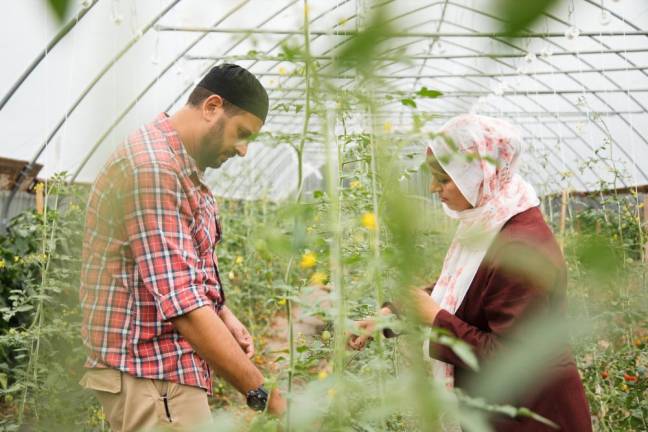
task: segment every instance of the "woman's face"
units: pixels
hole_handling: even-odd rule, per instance
[[[458,212],[472,208],[472,206],[462,194],[457,186],[447,174],[443,173],[440,176],[434,165],[430,166],[433,174],[430,186],[430,191],[433,193],[437,193],[442,202],[446,204],[448,208]]]

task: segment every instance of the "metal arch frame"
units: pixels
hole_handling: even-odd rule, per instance
[[[448,0],[444,0],[443,8],[441,12],[441,17],[437,24],[436,32],[440,31],[444,21],[447,8],[448,4],[449,4]],[[438,43],[439,39],[433,39],[432,43],[428,45],[428,53],[431,53],[435,45]],[[427,59],[424,59],[421,64],[418,71],[418,76],[422,73],[424,68],[426,67]],[[415,90],[420,78],[416,77],[412,86],[412,90]]]
[[[628,59],[622,56],[627,63],[628,61]],[[596,33],[595,36],[599,36],[600,34],[601,33]],[[598,41],[596,41],[602,45],[604,45],[602,42]],[[625,22],[630,24],[632,23],[630,23],[624,19]],[[640,137],[642,135],[640,134],[639,134],[635,131]],[[643,106],[643,105],[639,103],[639,106]],[[543,110],[544,108],[546,112],[546,109],[543,105]],[[627,120],[623,119],[623,120],[627,123]],[[615,16],[616,16],[618,17],[619,16],[615,14]],[[586,71],[581,71],[584,72],[588,72]],[[624,34],[628,34],[627,32]],[[598,8],[598,5],[594,5],[597,6]],[[610,79],[607,77],[606,77],[606,78]],[[561,73],[563,72],[558,72]],[[464,64],[463,66],[465,66]]]
[[[552,128],[545,126],[554,136],[548,138],[563,142],[565,143],[575,156],[579,157],[580,155],[564,140],[568,139],[581,140],[581,138],[577,136],[569,137],[563,137],[556,133]],[[552,160],[549,160],[550,167],[556,172],[554,173],[562,176],[562,171],[554,164]],[[551,147],[548,147],[548,150],[557,161],[563,160],[557,155],[556,155]],[[587,186],[584,182],[579,176],[573,177],[581,184],[584,189],[587,189]],[[519,128],[523,129],[529,133],[530,137],[534,136],[528,128],[527,128],[526,124],[521,124]],[[551,172],[547,171],[546,167],[541,166],[546,173],[549,179],[553,179]],[[594,170],[593,172],[594,176],[599,180],[602,180],[598,174]],[[576,169],[572,169],[572,167],[569,167],[570,170],[577,171]],[[572,183],[571,177],[568,181],[568,183]],[[288,124],[287,122],[282,124]],[[557,183],[556,186],[560,186]]]
[[[207,32],[197,38],[184,49],[182,53],[178,55],[163,69],[152,79],[149,83],[126,107],[101,136],[86,155],[77,169],[71,178],[70,182],[74,181],[86,164],[94,154],[99,147],[108,136],[121,121],[139,101],[153,86],[164,75],[171,69],[182,56],[206,37]],[[222,22],[250,1],[251,0],[242,0],[217,21]],[[239,40],[233,47],[237,45],[247,38],[247,36]],[[269,18],[269,20],[274,18],[276,14]],[[283,12],[279,11],[277,14]]]
[[[493,19],[501,21],[498,17],[485,13],[485,12],[462,5],[451,3],[454,6],[464,9],[468,10],[474,13],[483,15]],[[546,87],[546,84],[540,81],[533,78],[536,82]],[[471,30],[467,28],[448,21],[450,24],[456,25],[465,29]],[[526,51],[519,48],[511,44],[507,44],[521,51]],[[451,43],[459,47],[466,48],[464,46],[456,43]],[[395,19],[408,15],[408,13],[399,15]],[[567,99],[562,98],[567,102],[573,106],[575,105]],[[507,66],[508,67],[512,67],[508,64],[503,62],[498,62]],[[554,65],[546,62],[545,63],[549,64],[552,68],[556,69]],[[551,41],[555,46],[562,48],[561,46]],[[546,108],[535,101],[535,103],[540,106],[546,110]],[[427,7],[435,6],[441,3],[436,3]],[[417,24],[418,27],[426,22]],[[582,82],[581,84],[577,79],[576,82],[582,86]],[[467,67],[467,65],[459,64],[464,67]],[[628,60],[622,56],[621,56],[624,60]],[[480,57],[483,57],[483,54],[480,54]],[[564,74],[564,72],[560,71],[558,72]],[[642,105],[636,101],[641,107]],[[610,79],[607,76],[606,79]],[[473,68],[475,70],[479,70],[474,68]],[[420,8],[416,10],[420,10]],[[599,43],[598,41],[595,42]],[[505,43],[507,42],[502,42]]]
[[[331,11],[336,9],[338,5],[336,7],[330,8],[313,18],[310,22],[311,23],[315,22]],[[175,105],[182,96],[188,91],[190,87],[189,86],[168,106],[167,110],[171,109],[171,107]],[[284,40],[285,42],[288,38],[287,36],[269,48],[266,52],[276,49]],[[255,160],[253,168],[257,168],[260,164],[261,160]],[[237,179],[233,179],[228,185],[228,188],[232,187]],[[212,62],[206,70],[212,67],[215,62]],[[384,4],[393,2],[395,0],[389,0]],[[256,64],[257,60],[252,63],[252,66]],[[345,0],[343,4],[348,2],[351,0]],[[339,26],[337,23],[334,28]],[[317,35],[314,40],[318,38]],[[355,17],[355,15],[352,16]]]
[[[613,80],[601,70],[597,70],[603,77],[618,89],[623,92],[639,106],[648,112],[644,105],[630,94],[628,89],[623,89]],[[469,10],[474,13],[480,14],[501,22],[499,17],[471,8],[465,6],[452,3],[452,5]],[[619,116],[644,143],[648,146],[648,140],[633,127],[623,116]],[[627,52],[624,50],[610,50],[621,58],[626,64],[630,64],[636,66],[631,60],[620,54]],[[574,78],[572,74],[561,71],[557,72],[574,81],[579,86],[585,87],[578,79]],[[606,49],[610,48],[607,44],[597,39],[600,35],[600,33],[593,36],[587,36]],[[546,13],[544,15],[564,25],[570,25],[566,21]],[[622,146],[618,146],[621,151],[628,161],[632,161],[632,159]],[[555,42],[543,38],[546,42],[563,49],[561,45]],[[579,60],[589,66],[591,71],[595,70],[589,62],[579,57]],[[547,85],[530,74],[529,77],[540,84],[546,87]],[[597,95],[595,95],[603,104],[612,109],[612,107],[603,99]],[[503,41],[499,40],[499,42],[510,46],[517,49],[520,49],[507,41]],[[562,99],[579,110],[575,104],[561,95]],[[605,135],[607,135],[606,131],[597,123],[595,123],[598,129]],[[638,171],[647,179],[648,175],[637,165]],[[538,101],[530,98],[533,103],[546,109]],[[555,69],[557,68],[552,64],[543,59],[540,60]],[[622,20],[638,30],[640,28],[626,20]],[[455,23],[450,23],[466,30],[470,29]],[[588,3],[600,8],[600,6],[588,1]],[[597,53],[607,53],[608,51],[601,50]],[[644,70],[640,70],[644,75],[648,76]],[[615,15],[618,19],[622,19],[616,13]],[[626,185],[625,180],[621,179],[622,183]],[[498,63],[502,63],[509,67],[506,63],[498,61]],[[530,92],[534,95],[538,92]],[[570,131],[575,132],[569,126]],[[591,148],[587,142],[587,147]],[[523,96],[529,96],[529,93]],[[582,71],[577,72],[582,74]],[[581,92],[586,94],[586,91]]]
[[[76,109],[95,86],[126,53],[163,17],[182,0],[173,0],[158,14],[133,38],[109,61],[85,88],[65,112],[54,128],[49,134],[34,156],[28,164],[22,168],[17,177],[14,185],[4,205],[0,219],[0,227],[6,227],[9,208],[25,175],[30,171],[54,137],[65,123],[69,117]],[[31,69],[29,75],[35,70]]]
[[[182,97],[192,86],[187,86],[167,107],[167,111],[171,109]],[[337,8],[337,4],[335,8],[331,8],[310,20],[310,24],[320,19],[327,13]],[[275,49],[280,46],[282,42],[288,40],[289,36],[286,36],[266,51],[267,52]],[[217,61],[221,61],[224,56],[214,59],[215,61],[211,63],[209,67],[205,68],[204,72],[205,72],[214,65]],[[251,67],[258,63],[258,60],[255,59],[250,67]],[[348,2],[352,0],[343,0],[343,4]],[[389,0],[385,3],[390,3],[396,0]],[[320,36],[316,36],[313,40],[315,40]],[[333,28],[340,26],[336,24]],[[229,49],[226,51],[229,52],[233,47]],[[353,17],[348,19],[352,19],[355,15]]]
[[[250,164],[249,169],[253,171],[260,171],[256,168],[259,168],[267,160],[273,156],[272,151],[267,151],[262,156],[257,158]],[[234,190],[238,190],[239,186],[243,181],[240,176],[234,178],[230,180],[229,184],[222,189],[227,190],[232,189]],[[280,160],[271,160],[267,166],[270,167],[277,165],[282,161]]]
[[[87,13],[97,4],[99,0],[92,0],[92,3],[86,7],[84,7],[71,19],[57,33],[46,46],[32,61],[10,88],[0,101],[0,112],[6,104],[20,87],[53,48],[78,24]]]
[[[567,143],[566,144],[575,155],[579,158],[582,156],[577,152]],[[581,179],[577,175],[578,180],[583,186],[584,188],[588,188]],[[460,64],[461,66],[475,70],[479,70],[471,66]],[[536,102],[534,103],[546,111],[545,107]],[[551,163],[552,166],[556,171],[558,173],[562,172],[559,170]],[[512,105],[520,107],[515,102],[509,101]],[[485,87],[480,83],[475,83],[476,86]],[[597,173],[593,171],[595,177],[600,178]],[[416,25],[423,25],[429,21],[424,21],[424,23],[420,23]],[[453,42],[452,44],[460,46],[463,48],[465,48],[461,45]],[[399,17],[407,16],[407,12],[406,14],[401,14]],[[402,46],[391,49],[394,50],[401,48]],[[548,129],[555,133],[551,128],[546,128]],[[541,82],[539,83],[546,86],[544,83]],[[557,133],[556,135],[557,139],[559,136]],[[511,65],[504,64],[508,67]],[[443,70],[437,67],[436,69]],[[571,183],[571,178],[568,182]],[[417,43],[418,41],[413,42]],[[450,23],[453,24],[455,23]],[[561,158],[556,158],[559,159]]]
[[[272,148],[266,148],[262,155],[255,158],[254,162],[267,159],[271,157],[272,153]],[[222,189],[226,190],[230,189],[234,183],[238,180],[240,183],[242,176],[232,176],[229,184]],[[256,169],[258,163],[251,163],[246,169],[253,173]],[[270,165],[279,163],[274,159]],[[208,181],[212,186],[215,182],[211,181],[211,177]],[[233,188],[234,191],[238,190],[238,188]],[[256,176],[259,177],[260,173]]]
[[[273,172],[276,172],[278,167],[284,161],[278,158],[277,160],[272,162],[272,164],[268,166],[273,168]],[[284,178],[283,177],[287,176],[288,170],[284,170],[283,172],[278,175],[274,183],[272,184],[280,184],[280,180]],[[296,157],[293,152],[288,156],[291,163],[298,163],[295,159]],[[260,186],[255,189],[250,190],[252,193],[256,193],[262,191]],[[261,176],[261,172],[258,172],[257,178]]]
[[[221,28],[198,26],[177,26],[157,25],[156,30],[162,32],[199,32],[240,34],[304,35],[300,30],[268,29]],[[500,32],[478,32],[468,33],[442,32],[395,32],[386,34],[385,37],[411,38],[462,38],[466,37],[471,38],[502,38],[509,37],[508,33]],[[648,31],[638,30],[627,32],[616,31],[602,32],[583,32],[579,35],[585,37],[600,36],[648,36]],[[564,37],[564,33],[556,32],[530,32],[516,37],[523,38],[550,38]],[[335,33],[336,36],[355,36],[360,33],[356,31],[343,30]],[[313,30],[309,33],[314,36],[327,36],[332,34],[329,31]]]
[[[640,70],[648,70],[648,64],[647,66],[599,68],[584,70],[565,70],[561,72],[565,74],[570,73],[574,74],[606,72],[620,72]],[[238,58],[238,60],[270,61],[275,62],[279,60],[275,59],[259,59],[248,56],[218,57],[213,56],[183,56],[187,60],[196,60],[200,61],[209,60],[217,60],[226,61]],[[388,80],[393,79],[440,78],[459,78],[456,74],[438,75],[379,75],[374,75],[375,78]],[[492,73],[487,73],[483,74],[464,74],[460,77],[481,78],[514,77],[521,75],[519,73],[502,73],[498,74]],[[357,78],[352,76],[328,74],[323,73],[319,75],[324,78],[330,78],[344,80],[352,80]],[[263,76],[286,77],[286,75],[276,72],[260,72],[254,74],[257,76]],[[531,73],[534,75],[556,75],[555,71],[539,71]],[[440,57],[428,56],[430,57],[418,57],[424,60],[427,59],[436,59]],[[648,52],[648,48],[637,51],[638,52]],[[323,55],[322,59],[330,59],[331,57]],[[500,56],[487,56],[482,58],[500,57]],[[288,78],[295,78],[299,76],[288,76]],[[444,58],[442,59],[454,58],[454,56]],[[524,56],[514,56],[518,58]],[[501,56],[503,58],[509,56]],[[407,59],[414,58],[413,56]],[[292,62],[296,61],[293,58]]]
[[[472,54],[432,55],[414,55],[408,56],[408,59],[417,60],[442,59],[494,58],[522,58],[529,52],[523,49],[524,53],[494,53]],[[264,57],[245,55],[219,56],[193,55],[186,55],[185,58],[189,60],[216,60],[227,61],[244,60],[267,61],[278,63],[288,61],[287,59],[282,59],[275,56],[270,56]],[[642,53],[648,51],[648,49],[640,48],[631,48],[629,49],[615,49],[602,52],[601,50],[583,50],[576,51],[568,50],[552,53],[550,57],[557,57],[571,55],[613,54],[626,53]],[[314,55],[310,57],[313,60],[332,60],[336,57],[329,55]],[[390,61],[396,61],[401,59],[398,57],[378,56],[375,60]],[[304,61],[303,58],[297,57],[290,59],[291,62]],[[453,45],[462,46],[454,42]],[[590,71],[586,69],[583,73]],[[415,43],[421,41],[421,40],[412,42]]]
[[[502,21],[498,17],[488,14],[482,11],[467,7],[467,6],[451,3],[451,5],[464,9],[468,10],[474,13],[483,15],[495,20]],[[544,110],[547,111],[547,108],[539,103],[539,102],[531,98],[529,94],[517,94],[515,95],[525,96],[529,98],[532,102],[537,105]],[[571,79],[575,81],[578,85],[584,87],[580,81],[569,75],[557,70],[557,73],[567,76]],[[577,111],[581,111],[573,102],[561,95],[561,97],[563,100],[574,107]],[[500,41],[499,42],[521,51],[526,51],[506,41]],[[541,81],[540,81],[531,75],[529,77],[541,85],[547,88],[547,84]],[[472,30],[447,20],[446,21],[447,23],[463,28],[469,31]],[[620,147],[621,151],[628,160],[632,160],[622,147]],[[469,50],[476,51],[456,43],[448,42]],[[509,68],[512,68],[512,66],[504,62],[495,60]],[[562,49],[564,47],[552,41],[550,43]],[[604,100],[597,96],[600,101],[609,107],[612,108],[609,104],[607,104]],[[547,62],[542,60],[552,68],[557,69],[552,63]],[[598,123],[596,125],[603,134],[605,134],[605,132]],[[628,59],[623,56],[619,56],[627,63],[628,63]],[[636,134],[642,139],[646,142],[645,138],[642,137],[641,134]],[[583,140],[587,147],[592,148],[587,142]],[[426,22],[416,24],[417,27],[426,23]],[[646,174],[638,167],[642,174],[642,175],[646,176]],[[574,152],[579,157],[583,158],[578,152]],[[607,80],[614,82],[605,75],[604,75]],[[643,107],[642,104],[635,100],[638,105]],[[463,64],[459,64],[463,67],[470,67]],[[400,45],[402,46],[392,49],[394,50],[406,45]],[[596,40],[594,41],[600,44],[605,45]],[[398,17],[401,17],[408,14],[403,14]],[[574,132],[573,129],[572,129],[567,126],[572,132]],[[434,6],[440,3],[436,3],[433,5],[428,6]],[[413,42],[416,43],[420,42],[420,40]],[[625,180],[621,179],[624,184],[625,184]],[[597,33],[597,37],[598,35],[601,33]],[[603,50],[598,52],[604,52]],[[479,69],[471,68],[477,70]],[[390,50],[386,51],[389,52]]]
[[[137,103],[159,79],[163,75],[183,56],[201,40],[208,34],[206,32],[191,44],[159,73],[131,102],[104,133],[91,149],[73,175],[70,180],[70,182],[74,181],[91,157],[101,144],[128,113]],[[265,20],[259,25],[263,25],[276,17],[290,6],[299,0],[290,0],[287,4]],[[231,13],[238,11],[242,6],[249,2],[249,0],[244,0],[233,8],[232,11],[220,19],[216,25],[229,17]],[[187,86],[169,106],[167,111],[186,93],[190,86]],[[250,36],[246,35],[231,46],[225,53],[229,52]],[[317,19],[321,18],[325,14],[321,14]]]

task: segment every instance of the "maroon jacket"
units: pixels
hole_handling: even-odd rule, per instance
[[[545,222],[538,207],[534,207],[513,217],[504,225],[479,268],[462,303],[454,315],[444,310],[438,313],[434,325],[447,330],[473,347],[475,353],[480,360],[484,360],[505,345],[509,333],[520,322],[537,310],[548,307],[563,309],[566,280],[566,268],[562,254],[551,231]],[[578,371],[571,354],[567,353],[548,368],[545,380],[519,400],[503,402],[519,406],[524,406],[558,424],[562,431],[577,432],[588,432],[592,430],[591,419],[587,402]],[[470,378],[474,373],[446,346],[431,344],[431,357],[455,365],[455,385],[460,388],[469,387]],[[493,420],[493,426],[498,432],[513,431],[535,432],[556,430],[530,419],[517,420],[498,418]],[[509,264],[511,256],[525,263],[531,261],[535,270],[517,271]]]

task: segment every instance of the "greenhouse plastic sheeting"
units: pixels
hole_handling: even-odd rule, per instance
[[[414,112],[438,114],[427,127],[432,131],[457,113],[474,112],[510,118],[520,127],[529,146],[522,170],[543,194],[567,189],[591,192],[602,185],[624,187],[648,184],[648,4],[643,0],[599,1],[560,1],[529,29],[529,37],[506,39],[497,34],[501,26],[488,1],[384,1],[391,23],[400,33],[379,44],[379,52],[386,57],[376,72],[385,82],[385,93],[411,92],[423,86],[443,92],[443,97],[417,100],[417,110],[402,104],[398,96],[382,104],[378,122],[396,136],[408,135]],[[269,91],[272,109],[263,131],[300,135],[304,111],[280,109],[305,103],[305,79],[292,73],[300,64],[261,59],[278,55],[284,42],[303,44],[303,1],[106,0],[78,2],[63,23],[56,21],[43,0],[22,0],[5,7],[2,20],[3,66],[0,70],[0,96],[4,96],[0,117],[2,140],[0,156],[43,164],[42,177],[66,170],[78,181],[91,182],[108,156],[131,131],[154,118],[159,111],[174,112],[184,103],[193,85],[210,67],[224,61],[236,62],[256,73]],[[206,174],[217,195],[240,199],[265,197],[281,200],[297,188],[297,159],[291,143],[266,141],[251,145],[249,154]],[[359,29],[374,5],[362,0],[310,1],[310,48],[323,76],[329,74],[340,92],[358,82],[351,71],[333,70],[331,64],[336,49],[350,39],[347,32]],[[319,180],[325,158],[322,144],[307,142],[304,177]],[[66,21],[74,25],[38,62],[38,55],[56,38]],[[364,114],[359,111],[346,126],[351,130],[362,130]],[[389,54],[401,56],[404,61],[395,61]],[[310,127],[319,128],[316,117]]]

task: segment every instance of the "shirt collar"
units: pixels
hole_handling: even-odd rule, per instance
[[[194,177],[204,185],[204,171],[200,170],[194,158],[188,153],[177,132],[173,127],[169,119],[169,115],[163,111],[155,119],[155,125],[165,136],[168,144],[174,152],[180,156],[183,173],[194,180]]]

